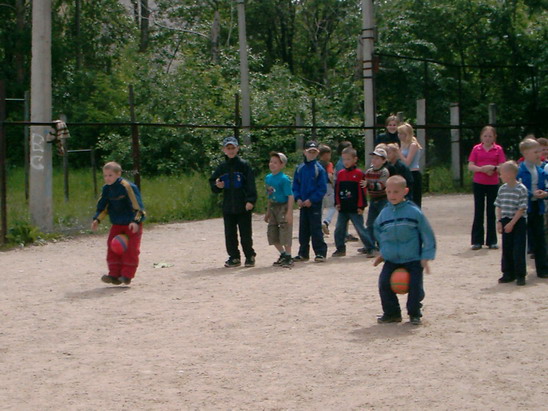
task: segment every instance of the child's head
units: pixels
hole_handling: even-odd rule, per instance
[[[393,176],[389,177],[386,183],[386,192],[388,201],[392,204],[395,205],[403,202],[405,197],[409,191],[406,181],[402,176],[398,175]]]
[[[354,148],[350,147],[348,147],[343,150],[341,155],[343,163],[344,164],[345,168],[349,168],[355,165],[358,161],[357,152]]]
[[[516,179],[518,172],[518,166],[516,162],[514,161],[506,161],[506,162],[501,165],[500,165],[499,169],[501,178],[504,183],[510,183],[510,184],[516,181]]]
[[[480,133],[480,140],[482,144],[489,147],[495,143],[497,135],[496,133],[496,129],[494,127],[490,126],[487,126],[483,127]]]
[[[270,171],[274,174],[278,173],[284,168],[288,161],[287,157],[283,153],[279,152],[274,152],[274,151],[270,153],[270,158],[269,167]]]
[[[541,155],[545,158],[547,158],[548,156],[548,139],[544,138],[540,137],[542,138],[538,138],[537,140],[540,145],[542,150]]]
[[[238,140],[234,137],[231,136],[226,138],[223,141],[223,151],[226,156],[231,159],[235,157],[238,153],[239,149],[239,145]]]
[[[400,122],[399,118],[395,115],[391,114],[391,115],[387,117],[385,124],[386,128],[389,133],[394,134],[397,132],[397,129],[400,124]]]
[[[319,147],[316,141],[309,141],[305,143],[304,150],[304,154],[308,162],[316,159],[319,153]]]
[[[329,162],[331,159],[331,154],[332,150],[331,149],[328,145],[322,144],[320,144],[319,149],[319,154],[318,159],[322,161]]]
[[[400,150],[398,145],[394,143],[392,143],[386,145],[387,160],[391,163],[395,163],[398,159],[400,156]]]
[[[534,139],[526,138],[519,145],[519,149],[525,160],[529,162],[536,163],[539,161],[541,152],[541,147],[538,141]]]
[[[107,162],[103,167],[103,175],[105,183],[105,184],[110,185],[114,183],[120,176],[121,178],[122,170],[121,165],[115,162]]]
[[[346,148],[348,147],[352,147],[352,143],[349,141],[344,141],[340,142],[337,148],[337,153],[339,156],[342,155],[342,151]]]
[[[371,163],[374,169],[379,169],[386,163],[387,159],[387,153],[385,149],[381,148],[377,148],[372,152],[370,153],[371,157]]]

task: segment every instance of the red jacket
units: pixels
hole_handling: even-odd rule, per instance
[[[357,213],[359,208],[363,210],[367,206],[366,189],[360,186],[360,182],[364,179],[365,175],[361,170],[353,166],[353,167],[340,170],[337,175],[335,191],[335,204],[340,206],[340,212]]]

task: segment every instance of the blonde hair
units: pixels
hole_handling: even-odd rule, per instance
[[[400,124],[400,120],[398,116],[393,114],[391,114],[386,118],[385,125],[386,126],[392,121],[396,122],[398,126]]]
[[[548,139],[541,137],[542,138],[538,138],[537,140],[541,146],[545,147],[548,146]]]
[[[480,132],[480,137],[482,136],[484,132],[489,130],[490,131],[492,132],[496,140],[497,136],[497,135],[495,127],[488,125],[482,128]]]
[[[392,183],[400,185],[402,188],[406,188],[407,187],[407,183],[405,179],[400,175],[393,175],[387,179],[386,184]]]
[[[391,143],[386,145],[386,150],[389,151],[395,151],[399,152],[400,150],[399,146],[398,145],[394,143]]]
[[[419,149],[422,149],[422,147],[415,136],[414,133],[413,127],[407,122],[403,122],[397,129],[398,133],[401,133],[406,135],[409,141],[410,142],[405,141],[405,143],[410,145],[414,143],[416,143]]]
[[[375,146],[375,150],[378,149],[384,149],[386,152],[387,148],[387,145],[384,143],[379,143],[379,144]]]
[[[122,168],[120,164],[116,162],[108,162],[103,166],[103,170],[110,170],[116,173],[120,173],[121,175],[122,169]]]
[[[537,140],[529,138],[525,138],[519,145],[519,149],[522,154],[523,152],[523,151],[535,148],[539,148],[540,144]]]
[[[509,160],[499,166],[499,167],[500,170],[507,169],[508,171],[512,171],[513,174],[516,175],[518,174],[518,170],[519,170],[518,164],[514,161],[513,160]]]

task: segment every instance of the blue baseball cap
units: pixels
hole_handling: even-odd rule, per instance
[[[223,147],[225,147],[230,144],[236,146],[236,147],[239,146],[238,140],[235,137],[231,136],[230,137],[226,137],[223,141]]]

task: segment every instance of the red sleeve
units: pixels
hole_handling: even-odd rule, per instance
[[[327,173],[331,173],[332,175],[334,172],[334,166],[332,162],[329,162],[326,167]]]
[[[365,187],[361,187],[361,181],[365,180],[365,175],[362,171],[360,175],[360,180],[358,181],[359,187],[359,191],[360,195],[358,207],[363,208],[367,207],[367,191]]]
[[[340,170],[337,174],[337,177],[335,187],[335,205],[340,205],[340,198],[339,194],[340,190],[339,191],[340,182],[340,178],[341,172],[344,170]]]
[[[477,158],[476,149],[477,146],[474,146],[469,156],[468,161],[476,163],[477,162]]]

